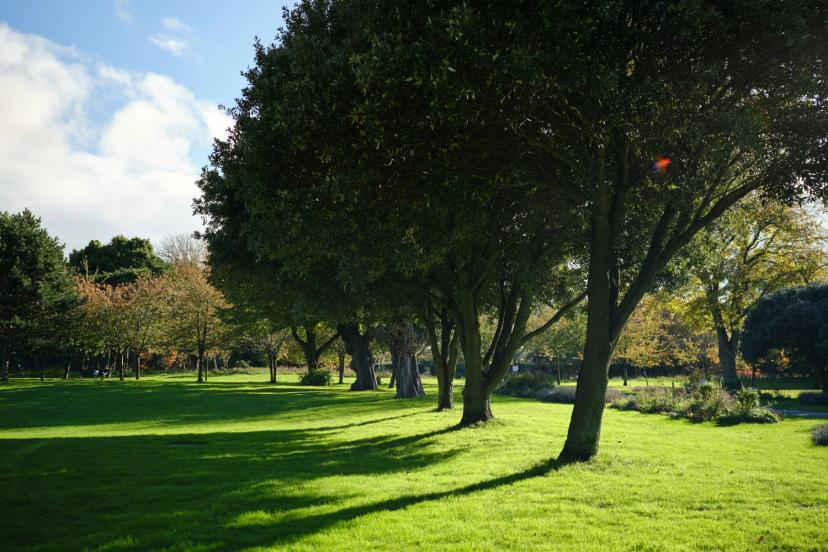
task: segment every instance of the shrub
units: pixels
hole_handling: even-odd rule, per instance
[[[828,393],[820,392],[803,392],[798,395],[798,403],[806,405],[819,405],[828,406]]]
[[[539,392],[537,396],[538,399],[544,402],[550,402],[568,404],[574,404],[575,400],[576,386],[559,386],[544,389]]]
[[[690,400],[684,403],[682,414],[692,421],[699,422],[713,420],[734,410],[734,401],[728,393],[709,384],[703,386],[700,385],[697,389],[691,396]]]
[[[828,446],[828,423],[822,424],[814,428],[812,432],[812,439],[815,445]]]
[[[670,389],[657,387],[645,388],[637,392],[638,410],[643,413],[671,413],[676,412],[679,408],[681,400],[681,394]]]
[[[508,395],[519,397],[537,397],[540,392],[554,387],[555,385],[551,377],[543,372],[527,371],[515,373],[511,372],[506,375],[498,389],[498,393]]]
[[[735,425],[741,423],[776,423],[780,421],[780,416],[770,409],[763,407],[758,407],[746,412],[734,412],[725,414],[718,417],[715,421],[720,425]]]
[[[735,393],[734,397],[738,406],[737,408],[740,413],[748,414],[760,406],[760,397],[758,391],[754,388],[742,388]]]
[[[326,386],[331,384],[332,376],[330,371],[323,369],[315,369],[302,375],[300,379],[300,384],[310,386]]]

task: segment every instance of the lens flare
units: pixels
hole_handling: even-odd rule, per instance
[[[657,172],[661,175],[664,175],[671,161],[669,158],[663,157],[657,157],[653,162],[652,167],[653,171]]]

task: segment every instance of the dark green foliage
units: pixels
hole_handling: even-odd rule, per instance
[[[5,363],[10,353],[35,352],[52,349],[60,345],[67,337],[69,322],[65,319],[74,299],[71,283],[63,257],[63,246],[42,227],[39,220],[28,209],[18,214],[0,213],[0,378],[5,377]]]
[[[302,375],[300,379],[301,385],[310,386],[327,386],[331,384],[332,380],[332,375],[329,370],[321,368],[316,368]]]
[[[741,350],[744,357],[748,362],[756,362],[776,349],[783,349],[786,355],[811,367],[815,376],[823,380],[823,392],[828,393],[828,285],[815,285],[806,287],[783,289],[758,301],[750,311],[746,319]]]
[[[165,262],[159,257],[155,255],[150,240],[136,237],[130,238],[120,235],[112,238],[109,243],[103,244],[97,240],[90,241],[88,245],[79,250],[73,250],[69,256],[69,265],[79,272],[93,274],[98,282],[116,285],[134,281],[139,274],[159,275],[167,268]]]
[[[511,372],[507,373],[496,393],[520,397],[536,397],[540,393],[544,393],[552,390],[555,386],[555,382],[549,374],[541,371],[536,371],[529,370],[515,373]]]
[[[828,423],[817,426],[814,428],[811,435],[813,441],[815,445],[828,446]]]
[[[811,405],[828,406],[828,393],[822,392],[804,392],[799,394],[797,399],[800,404],[807,405]]]

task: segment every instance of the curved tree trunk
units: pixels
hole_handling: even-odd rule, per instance
[[[393,373],[396,377],[396,398],[414,398],[424,396],[424,393],[417,365],[415,335],[413,324],[405,322],[392,329],[391,349],[392,367]]]
[[[352,358],[352,365],[356,375],[356,379],[351,386],[352,391],[374,390],[378,388],[377,382],[373,369],[373,359],[370,347],[370,337],[367,332],[363,335],[356,324],[345,324],[337,326],[338,332],[342,339],[345,345],[346,351]]]

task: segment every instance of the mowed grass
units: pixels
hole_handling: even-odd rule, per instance
[[[460,412],[434,412],[435,383],[426,381],[427,397],[421,400],[395,400],[390,390],[353,394],[344,386],[301,388],[292,380],[271,387],[261,375],[214,376],[202,386],[180,377],[149,377],[139,381],[14,381],[0,389],[0,549],[63,550],[259,550],[537,550],[828,550],[828,448],[813,446],[808,435],[819,420],[789,419],[779,424],[724,427],[607,409],[600,456],[590,463],[558,467],[550,462],[562,446],[569,419],[570,406],[496,396],[493,408],[499,420],[482,427],[454,431]]]

